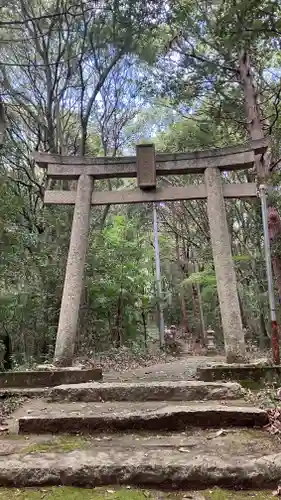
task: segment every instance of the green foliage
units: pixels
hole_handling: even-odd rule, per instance
[[[173,3],[129,1],[104,2],[101,8],[81,11],[82,5],[64,5],[74,11],[72,15],[58,14],[56,2],[41,7],[35,0],[31,2],[13,0],[13,5],[5,8],[0,26],[1,76],[4,86],[8,131],[1,153],[0,180],[0,328],[11,335],[17,363],[46,359],[53,354],[72,219],[72,208],[42,207],[46,181],[45,174],[34,165],[29,154],[35,149],[67,154],[84,154],[96,156],[130,154],[137,143],[154,141],[158,151],[173,153],[228,146],[245,140],[248,134],[244,108],[244,97],[238,72],[241,48],[249,51],[260,98],[264,128],[271,136],[272,163],[277,167],[269,182],[275,187],[280,185],[279,160],[281,142],[280,99],[280,3],[266,0],[201,2],[182,0]],[[127,344],[138,350],[146,341],[147,331],[155,331],[157,302],[155,288],[151,206],[95,207],[92,213],[91,229],[79,326],[78,350],[86,352]],[[162,301],[166,323],[182,324],[185,314],[190,329],[196,331],[198,320],[198,289],[201,295],[205,322],[222,334],[205,200],[164,204],[159,207],[159,233],[163,294]],[[262,224],[259,201],[230,200],[226,204],[244,325],[258,336],[262,336],[268,325],[267,287],[263,251]],[[107,180],[95,183],[95,189],[132,189],[136,180]],[[185,184],[202,182],[202,175],[160,178],[158,184]],[[226,182],[252,181],[253,172],[227,173]],[[276,189],[269,200],[281,211],[280,192]],[[70,188],[69,184],[59,182],[51,188]],[[194,268],[194,260],[200,264],[198,273]],[[13,18],[21,23],[12,25]]]
[[[207,268],[202,271],[193,273],[181,283],[184,286],[190,284],[195,284],[197,283],[204,286],[209,287],[216,287],[216,277],[214,269],[209,269]]]
[[[98,342],[99,336],[106,336],[100,341],[107,342],[108,348],[112,342],[119,344],[128,340],[133,341],[140,336],[144,336],[143,314],[147,317],[153,301],[154,291],[154,277],[151,271],[153,267],[153,249],[141,231],[136,218],[132,220],[124,215],[114,215],[109,218],[106,227],[98,234],[94,231],[91,236],[86,276],[87,300],[87,306],[94,317],[94,325],[88,316],[87,323],[87,329],[97,329],[92,345]]]

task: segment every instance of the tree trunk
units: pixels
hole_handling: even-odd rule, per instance
[[[244,90],[245,100],[245,106],[248,128],[252,140],[264,138],[264,131],[262,125],[261,109],[259,103],[259,94],[255,85],[250,65],[250,60],[247,51],[243,51],[240,58],[240,76],[242,85]],[[263,155],[259,154],[255,156],[255,166],[258,179],[261,183],[266,182],[270,172],[270,166],[271,158],[270,149]],[[275,313],[275,303],[271,304],[272,345],[273,349],[273,357],[275,362],[279,364],[279,341],[278,328]],[[271,263],[279,292],[279,296],[281,296],[281,284],[278,261],[279,259],[281,263],[281,256],[276,254],[276,258],[271,258]],[[271,285],[268,271],[267,273],[269,292],[271,291]],[[270,221],[270,207],[268,213],[268,221]],[[272,297],[273,301],[274,302],[274,297]]]
[[[261,330],[260,337],[259,341],[260,340],[259,344],[261,349],[268,348],[269,348],[270,344],[270,339],[267,331],[265,318],[263,313],[261,311],[260,316],[260,328]]]
[[[143,327],[144,337],[144,343],[146,350],[148,346],[147,339],[147,330],[146,317],[145,310],[146,309],[142,308],[142,313],[141,311]]]
[[[201,339],[201,343],[203,347],[206,347],[207,343],[206,334],[205,323],[203,307],[202,300],[200,284],[198,283],[196,284],[197,288],[197,294],[199,310],[200,321]],[[199,267],[197,262],[195,262],[195,272],[198,273],[199,271]]]
[[[184,331],[184,333],[188,333],[189,331],[188,321],[188,317],[185,298],[184,290],[181,286],[179,293],[179,299],[181,308],[182,316],[182,327]],[[175,238],[175,242],[177,261],[179,270],[181,274],[181,277],[182,281],[185,277],[185,274],[182,268],[181,263],[181,258],[179,240],[179,236],[177,230],[177,225],[174,216],[174,223],[176,227]]]

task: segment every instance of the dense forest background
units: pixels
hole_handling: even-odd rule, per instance
[[[243,49],[249,54],[264,134],[271,138],[270,183],[275,187],[272,202],[278,210],[281,203],[278,187],[280,180],[279,166],[281,135],[280,101],[281,97],[281,4],[276,0],[203,0],[144,1],[138,0],[11,0],[7,6],[1,8],[0,33],[0,71],[1,99],[5,106],[6,131],[0,154],[0,327],[2,332],[10,334],[17,359],[21,362],[46,359],[53,354],[73,210],[66,207],[43,207],[46,178],[30,157],[33,150],[72,155],[112,156],[134,154],[135,143],[154,142],[159,152],[181,152],[243,143],[249,138],[244,91],[239,72],[239,62]],[[121,345],[144,347],[146,342],[157,335],[157,326],[152,205],[100,206],[92,210],[91,229],[79,325],[78,351],[88,354]],[[161,203],[158,210],[164,312],[166,324],[173,323],[199,336],[202,328],[202,307],[205,326],[214,328],[218,343],[223,342],[205,201]],[[262,347],[269,335],[267,287],[264,260],[260,199],[249,201],[227,201],[227,211],[244,327]],[[135,185],[133,180],[99,181],[97,189],[112,190]],[[225,175],[225,182],[252,181],[255,172],[242,172]],[[161,178],[161,183],[183,184],[200,182],[198,176]]]

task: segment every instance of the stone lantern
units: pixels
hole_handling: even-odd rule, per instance
[[[210,327],[209,327],[206,333],[207,335],[207,352],[210,353],[216,352],[215,338],[215,334],[214,330]]]

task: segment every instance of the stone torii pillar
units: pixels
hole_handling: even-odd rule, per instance
[[[246,350],[240,309],[238,297],[237,284],[231,249],[230,237],[228,228],[221,176],[220,170],[215,167],[205,169],[205,182],[207,193],[207,208],[209,223],[213,256],[215,267],[218,293],[224,337],[226,359],[228,363],[239,362],[244,362],[246,357]]]
[[[54,358],[54,364],[58,366],[71,366],[72,364],[77,334],[77,329],[81,297],[83,282],[83,276],[89,232],[90,216],[91,205],[93,189],[93,178],[91,175],[81,174],[78,179],[74,212],[64,285],[59,321],[56,343]],[[137,146],[137,169],[138,185],[141,190],[148,190],[155,189],[156,183],[155,151],[153,145],[144,144]]]
[[[77,328],[79,311],[83,281],[83,277],[89,231],[91,202],[93,187],[93,178],[89,175],[83,174],[78,178],[76,197],[68,257],[67,262],[63,293],[59,321],[55,351],[54,359],[54,363],[59,366],[71,366],[72,362],[77,334]]]

